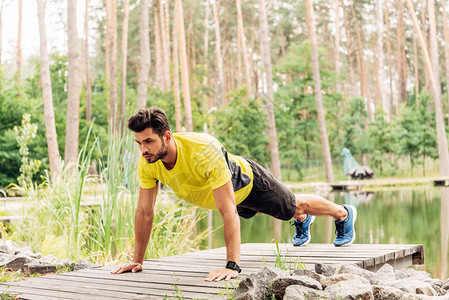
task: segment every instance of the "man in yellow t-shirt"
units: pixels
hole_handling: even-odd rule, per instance
[[[134,133],[136,141],[142,154],[138,164],[138,173],[140,180],[139,200],[135,216],[135,241],[133,261],[111,272],[115,274],[127,271],[137,272],[141,270],[145,252],[151,234],[155,203],[158,190],[158,182],[170,186],[179,197],[198,206],[209,209],[217,209],[222,216],[224,227],[224,237],[227,253],[227,261],[225,268],[211,271],[206,279],[208,281],[236,278],[240,270],[240,217],[251,218],[257,213],[264,213],[282,220],[294,219],[296,231],[293,241],[294,246],[306,246],[310,241],[310,226],[317,215],[328,215],[334,217],[337,236],[334,242],[334,246],[348,246],[355,240],[354,222],[358,211],[351,205],[337,205],[319,196],[307,194],[295,195],[268,171],[250,159],[230,154],[217,139],[207,134],[197,133],[172,133],[166,116],[163,110],[154,107],[149,109],[142,109],[129,119],[128,126]]]

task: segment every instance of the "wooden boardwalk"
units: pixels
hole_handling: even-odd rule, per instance
[[[276,259],[277,253],[275,244],[254,244],[243,244],[241,250],[241,266],[243,270],[239,278],[226,282],[209,282],[203,281],[209,271],[218,268],[222,268],[225,263],[225,248],[219,248],[180,255],[148,260],[144,261],[144,271],[138,273],[110,274],[112,267],[106,267],[38,277],[16,282],[0,283],[0,291],[7,291],[19,295],[21,299],[161,299],[226,299],[238,284],[238,280],[244,276],[257,271],[265,265],[274,266]],[[280,258],[289,264],[301,263],[307,268],[314,268],[315,263],[333,263],[356,264],[365,268],[374,270],[386,263],[390,263],[396,268],[402,268],[412,264],[424,264],[423,245],[356,244],[343,248],[337,248],[330,244],[310,244],[304,247],[294,247],[290,244],[280,244]]]

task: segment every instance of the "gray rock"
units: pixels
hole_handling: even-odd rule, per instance
[[[30,252],[34,254],[32,251],[32,250],[31,246],[24,246],[26,247],[21,247],[16,249],[14,254],[17,255],[19,253],[23,252],[30,253]]]
[[[15,256],[11,254],[4,253],[0,253],[0,267],[2,267],[4,266],[15,258]]]
[[[59,259],[55,256],[53,254],[49,254],[49,255],[43,257],[40,261],[43,263],[54,264],[63,265],[63,261]]]
[[[16,250],[20,248],[19,247],[16,243],[11,240],[7,240],[6,243],[6,245],[10,248],[13,253],[15,253]]]
[[[373,292],[371,285],[364,283],[357,279],[355,280],[342,281],[338,283],[328,287],[325,290],[328,294],[331,299],[349,300],[356,299],[368,300],[369,299],[374,299]]]
[[[306,276],[316,280],[316,281],[320,282],[322,278],[325,278],[325,276],[319,274],[311,270],[305,269],[297,269],[292,272],[292,275],[301,276]]]
[[[264,267],[257,273],[254,273],[249,275],[241,281],[236,289],[233,294],[233,298],[237,299],[248,300],[254,300],[263,299],[269,295],[270,291],[271,284],[274,278],[278,276],[278,270],[274,270]]]
[[[0,241],[0,253],[13,254],[14,254],[10,247],[7,245],[5,241],[1,240]]]
[[[101,267],[100,265],[94,264],[90,264],[83,260],[79,260],[78,263],[71,263],[69,266],[72,271],[75,271],[85,269],[89,269]]]
[[[366,279],[372,284],[379,284],[379,276],[375,273],[364,269],[356,265],[342,265],[342,267],[338,270],[337,274],[344,274],[342,273],[357,275]]]
[[[396,279],[395,272],[393,268],[390,264],[387,263],[383,265],[376,273],[380,281],[395,281]]]
[[[42,274],[50,273],[54,273],[57,271],[57,267],[55,265],[47,264],[41,265],[43,264],[25,264],[23,268],[23,271],[29,275],[37,273]]]
[[[447,279],[447,280],[443,282],[441,288],[446,290],[447,292],[449,289],[449,279]]]
[[[429,283],[433,286],[436,286],[441,288],[443,283],[440,279],[434,278],[436,279],[432,278],[428,278],[430,279],[426,279],[423,281]]]
[[[17,257],[5,265],[6,268],[10,268],[16,271],[22,270],[24,265],[29,263],[33,263],[34,262],[32,258],[26,257]]]
[[[340,269],[341,265],[337,264],[324,264],[319,263],[315,264],[315,272],[318,274],[325,276],[330,276],[335,275],[338,269]]]
[[[379,300],[403,300],[406,293],[403,291],[399,289],[392,287],[384,286],[374,285],[372,286],[374,299]]]
[[[285,291],[284,295],[283,300],[312,300],[319,299],[323,300],[326,299],[330,299],[328,295],[323,291],[321,290],[317,290],[307,287],[300,285],[291,285],[286,288]]]
[[[387,287],[388,286],[394,287],[408,293],[415,294],[421,294],[431,296],[438,296],[437,292],[434,290],[431,284],[420,280],[417,280],[412,277],[413,278],[408,278],[395,281],[388,283]]]
[[[396,280],[399,280],[407,278],[412,277],[417,274],[417,271],[412,268],[407,268],[400,270],[396,270],[395,273]]]
[[[314,289],[322,290],[321,284],[317,281],[309,277],[305,276],[286,276],[282,277],[277,277],[273,280],[272,287],[272,291],[274,295],[275,295],[277,299],[282,299],[284,295],[286,288],[291,285],[300,285],[308,287]]]
[[[363,283],[368,285],[371,283],[366,279],[357,275],[351,274],[339,274],[333,276],[327,277],[323,277],[323,279],[319,282],[322,284],[323,288],[324,289],[329,286],[333,285],[342,281],[353,280],[358,280]]]

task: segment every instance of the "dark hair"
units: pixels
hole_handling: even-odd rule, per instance
[[[157,107],[152,107],[148,109],[148,108],[141,109],[134,115],[128,120],[128,128],[135,132],[140,132],[148,128],[152,128],[154,132],[158,134],[162,138],[163,134],[167,131],[171,131],[166,114],[163,110]]]

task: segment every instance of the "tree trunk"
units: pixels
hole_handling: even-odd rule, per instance
[[[385,16],[386,34],[387,54],[389,73],[389,109],[388,113],[390,118],[390,120],[392,120],[394,113],[394,107],[393,86],[393,77],[392,68],[393,64],[392,59],[392,53],[391,40],[389,16],[388,0],[385,0]]]
[[[396,112],[399,113],[400,103],[404,103],[407,99],[406,82],[407,77],[406,70],[405,44],[404,34],[403,11],[403,7],[402,0],[397,0],[398,19],[397,28],[397,62],[398,84],[398,99],[396,108]]]
[[[16,55],[16,72],[18,72],[18,79],[20,79],[20,75],[22,63],[22,50],[21,46],[22,34],[22,9],[23,5],[22,4],[22,0],[18,0],[18,31],[17,36]]]
[[[216,98],[219,105],[222,105],[226,103],[226,100],[224,86],[225,86],[224,77],[223,60],[221,50],[221,39],[220,30],[219,15],[217,6],[216,1],[218,0],[212,0],[213,12],[214,17],[215,35],[216,40],[215,45],[215,49],[217,69],[217,74],[218,78],[217,85],[217,93]]]
[[[78,155],[79,135],[79,115],[80,93],[80,88],[81,84],[78,43],[76,12],[77,0],[68,0],[67,18],[68,30],[68,89],[67,110],[66,127],[65,150],[65,164],[76,163]]]
[[[110,71],[111,76],[110,79],[110,118],[111,122],[110,123],[112,127],[112,132],[117,132],[118,128],[118,120],[119,116],[117,111],[118,105],[118,88],[117,84],[118,70],[117,71],[118,63],[118,53],[117,30],[117,0],[112,0],[111,3],[111,41],[110,39],[111,44]]]
[[[415,103],[417,109],[419,106],[419,68],[418,51],[417,47],[416,38],[414,34],[413,36],[413,42],[414,62],[414,67],[415,87]]]
[[[258,99],[259,97],[259,84],[258,69],[255,64],[253,55],[250,55],[250,61],[251,69],[253,74],[254,82],[253,80],[254,93],[254,97]],[[251,25],[251,53],[254,54],[255,50],[255,30],[253,22]]]
[[[129,0],[124,0],[123,5],[123,20],[122,27],[121,50],[122,57],[121,66],[121,85],[120,106],[121,130],[124,131],[125,127],[126,102],[127,73],[127,65],[128,43],[128,34],[129,12]]]
[[[208,67],[209,59],[208,61],[209,37],[209,18],[210,14],[209,1],[206,1],[205,14],[205,18],[204,29],[205,27],[204,36],[204,53],[203,58],[204,60],[203,65],[204,63],[205,74],[203,82],[203,84],[206,88],[208,85],[208,75],[209,77],[208,71]],[[211,104],[209,102],[208,109],[211,109],[213,105],[209,105]]]
[[[251,71],[251,67],[248,56],[248,50],[245,32],[244,30],[242,13],[241,8],[241,2],[240,0],[236,0],[237,14],[237,19],[239,30],[241,44],[240,46],[242,50],[243,60],[245,71],[245,76],[248,94],[249,97],[253,96],[253,92]]]
[[[446,79],[446,91],[449,101],[449,29],[446,4],[444,1],[442,4],[443,10],[443,14],[444,34],[444,38],[445,44],[444,48],[445,52],[445,59]]]
[[[377,8],[377,50],[377,55],[378,62],[377,60],[378,74],[378,84],[379,88],[378,92],[380,96],[381,101],[383,110],[387,113],[389,110],[389,106],[387,100],[386,90],[384,86],[384,60],[383,39],[384,34],[383,13],[383,0],[376,0]],[[387,117],[388,119],[388,113]]]
[[[85,61],[85,75],[86,109],[86,113],[85,117],[87,122],[90,122],[92,119],[92,100],[91,96],[92,88],[89,53],[89,0],[85,0],[85,14],[84,25],[85,41],[84,45]]]
[[[375,94],[375,99],[374,103],[375,107],[375,110],[378,109],[382,108],[382,102],[380,89],[379,70],[379,65],[378,67],[379,60],[376,56],[373,60],[373,72],[374,76]],[[377,53],[377,45],[375,44],[375,40],[373,36],[371,39],[373,53]]]
[[[351,27],[349,17],[347,13],[346,14],[346,9],[347,8],[343,7],[344,16],[344,20],[346,35],[346,48],[348,64],[348,69],[350,84],[350,90],[349,94],[354,97],[356,94],[357,87],[356,86],[356,77],[354,69],[353,55],[352,40]]]
[[[182,128],[181,105],[180,95],[179,82],[179,62],[178,53],[179,49],[178,44],[178,18],[176,8],[174,12],[173,25],[173,37],[172,35],[173,41],[172,40],[173,48],[173,83],[174,93],[175,115],[176,131],[181,133]]]
[[[177,13],[178,35],[179,51],[181,71],[181,77],[183,98],[184,102],[185,118],[186,131],[193,131],[193,126],[191,106],[190,92],[189,79],[188,67],[186,45],[184,25],[183,9],[181,0],[175,0],[175,9]]]
[[[357,37],[358,52],[357,53],[359,68],[360,76],[361,90],[361,94],[364,99],[366,99],[366,104],[369,117],[369,120],[372,121],[374,120],[374,116],[371,105],[371,100],[369,94],[369,90],[367,78],[367,74],[364,55],[363,42],[362,32],[358,21],[355,12],[353,5],[351,5],[351,9],[356,31]]]
[[[236,46],[237,52],[236,50],[237,58],[237,86],[241,87],[242,85],[242,55],[243,55],[241,47],[241,41],[240,28],[241,27],[237,26],[237,39]]]
[[[335,0],[334,4],[335,14],[335,61],[336,79],[337,77],[336,84],[336,91],[341,94],[342,90],[340,80],[341,80],[340,75],[340,0]]]
[[[437,134],[438,149],[440,170],[440,176],[449,176],[449,153],[443,117],[442,105],[440,87],[434,77],[434,68],[439,68],[438,64],[435,66],[432,65],[422,31],[418,24],[413,5],[411,0],[406,0],[407,5],[412,19],[415,30],[417,32],[425,61],[425,65],[430,76],[433,98],[434,97]],[[433,45],[436,41],[435,18],[433,10],[433,1],[429,0],[429,18],[431,30],[431,42]],[[433,48],[434,53],[431,55],[435,58],[437,49]]]
[[[2,41],[3,23],[2,17],[3,9],[4,2],[2,0],[0,8],[0,69],[1,71],[2,61],[2,51],[3,45]]]
[[[167,35],[167,29],[170,25],[165,23],[165,5],[163,0],[159,0],[160,7],[159,8],[159,20],[161,36],[162,56],[163,72],[164,84],[162,90],[166,91],[170,90],[170,79],[169,58],[169,39],[170,35]]]
[[[318,50],[316,33],[314,12],[312,0],[306,0],[306,16],[309,34],[309,38],[311,41],[311,49],[315,96],[316,100],[318,120],[322,149],[323,158],[326,172],[326,178],[329,183],[334,183],[334,177],[331,157],[327,132],[326,128],[325,111],[323,106],[320,75],[319,71],[319,67]]]
[[[281,169],[279,155],[277,136],[275,119],[274,108],[274,96],[272,74],[272,69],[270,43],[267,15],[265,3],[265,0],[259,0],[260,37],[260,47],[263,66],[265,73],[267,95],[266,96],[266,106],[268,118],[268,125],[269,141],[271,157],[271,170],[274,176],[279,180],[281,180]],[[279,220],[275,220],[274,225],[274,235],[277,240],[280,241],[281,233],[281,223]]]
[[[156,69],[155,71],[157,87],[162,91],[166,90],[165,89],[165,85],[164,66],[162,45],[161,30],[160,22],[159,17],[159,8],[155,5],[153,13],[154,26],[155,42],[155,49]]]
[[[59,176],[61,167],[60,164],[60,156],[57,141],[57,135],[55,125],[55,118],[53,104],[49,60],[47,49],[46,27],[45,22],[45,8],[42,0],[37,0],[40,41],[40,69],[44,106],[44,117],[47,143],[50,167],[50,173],[52,180]]]
[[[111,73],[110,75],[111,67],[110,65],[111,49],[112,29],[111,26],[111,1],[113,0],[105,0],[106,15],[105,20],[106,29],[105,38],[105,87],[107,98],[108,99],[110,99],[110,83]],[[107,107],[108,105],[108,110],[110,110],[110,102],[108,102]]]
[[[147,91],[148,79],[151,61],[150,58],[150,52],[149,29],[149,11],[148,0],[141,0],[140,7],[140,69],[138,83],[137,105],[137,109],[145,108],[147,100]]]
[[[424,40],[427,46],[428,44],[427,32],[426,9],[426,0],[422,0],[420,1],[421,7],[421,12],[420,10],[421,18],[421,26],[424,39]],[[427,91],[431,91],[432,89],[431,84],[429,79],[430,77],[428,73],[427,74],[427,70],[425,67],[425,82]]]

